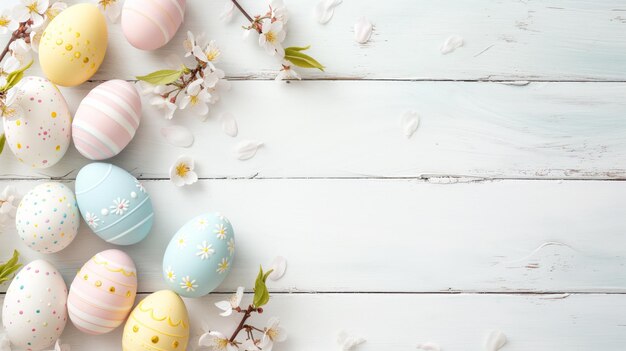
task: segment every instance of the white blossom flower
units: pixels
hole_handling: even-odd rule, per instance
[[[196,280],[192,280],[189,276],[186,276],[182,278],[182,282],[180,283],[180,287],[188,292],[192,292],[199,286],[196,284]]]
[[[8,91],[3,104],[0,104],[0,116],[9,119],[15,116],[20,115],[24,115],[20,104],[14,104],[17,97],[20,92],[18,89],[13,88]],[[0,86],[4,86],[7,82],[6,77],[3,72],[0,76]],[[13,57],[9,57],[5,63],[6,63]]]
[[[97,0],[97,5],[100,10],[104,13],[111,23],[117,22],[121,12],[121,7],[120,0]]]
[[[282,42],[284,41],[286,34],[283,27],[283,23],[281,21],[277,21],[273,22],[269,19],[262,20],[262,32],[259,37],[259,45],[265,48],[268,53],[273,56],[277,53],[279,57],[284,57],[284,50],[282,46]]]
[[[14,218],[16,213],[16,207],[15,203],[17,199],[16,200],[16,196],[15,189],[11,186],[6,186],[0,194],[0,224],[5,222],[8,218]]]
[[[22,5],[25,6],[28,11],[29,19],[33,22],[30,28],[38,28],[43,24],[45,19],[44,16],[49,6],[49,0],[21,0]]]
[[[227,228],[223,225],[225,224],[220,223],[215,225],[214,233],[216,234],[217,238],[221,239],[221,240],[225,239],[226,236],[228,232]]]
[[[86,212],[86,221],[88,225],[92,228],[97,228],[99,224],[99,220],[98,216],[93,213],[89,212]]]
[[[280,321],[277,317],[272,317],[268,322],[268,324],[266,328],[262,339],[260,345],[263,351],[271,351],[274,343],[278,342],[282,342],[286,340],[287,336],[285,329],[279,326]]]
[[[163,112],[166,119],[172,119],[175,111],[177,110],[177,106],[169,97],[159,96],[154,96],[150,101],[151,105],[156,107]]]
[[[234,3],[230,0],[226,0],[224,4],[223,10],[219,17],[220,19],[221,20],[227,23],[231,21],[233,17],[235,9],[235,7]]]
[[[129,205],[129,201],[118,197],[118,198],[113,200],[114,204],[110,206],[111,211],[116,214],[119,215],[123,215],[128,209]]]
[[[229,252],[230,256],[232,256],[234,254],[235,250],[235,243],[234,238],[231,237],[227,244],[227,248]]]
[[[214,40],[211,40],[208,45],[204,46],[204,49],[197,45],[192,48],[193,54],[199,61],[206,62],[211,68],[215,68],[213,64],[218,62],[221,52],[217,46]]]
[[[238,347],[233,343],[231,343],[227,337],[221,333],[216,331],[212,331],[203,334],[200,338],[198,342],[199,346],[204,347],[208,347],[215,351],[237,351]]]
[[[0,12],[0,34],[4,35],[5,34],[17,30],[19,26],[19,22],[15,19],[13,15],[13,11],[7,8],[3,8]]]
[[[227,258],[222,258],[221,262],[218,265],[218,267],[216,271],[217,272],[221,274],[225,272],[229,267],[230,265]]]
[[[287,10],[282,0],[273,0],[270,5],[270,6],[272,10],[272,17],[276,19],[277,21],[281,21],[285,26],[287,23],[289,18]]]
[[[177,241],[177,245],[179,249],[185,248],[187,243],[186,239],[186,236],[183,234],[182,234],[178,237]]]
[[[195,38],[192,32],[191,31],[187,31],[187,37],[183,42],[183,46],[185,50],[185,53],[184,57],[188,57],[192,55],[195,48],[197,47]]]
[[[176,276],[174,272],[171,267],[172,266],[168,266],[168,267],[165,273],[167,278],[169,282],[174,282],[176,278]]]
[[[9,48],[11,51],[11,56],[18,60],[20,64],[20,67],[26,65],[32,61],[31,46],[23,39],[18,39],[9,44]]]
[[[38,50],[42,36],[43,32],[31,31],[30,35],[29,33],[30,43],[31,48],[34,52],[38,53]]]
[[[198,256],[203,260],[207,259],[216,252],[215,251],[214,249],[213,249],[211,244],[209,244],[205,241],[203,241],[201,245],[197,245],[197,249],[199,250],[196,254],[196,256]]]
[[[46,20],[49,21],[53,20],[58,14],[67,8],[67,4],[66,3],[61,1],[58,1],[49,6],[45,13]]]
[[[225,317],[230,316],[233,312],[233,310],[240,306],[244,291],[244,287],[238,287],[236,293],[234,294],[227,300],[220,301],[215,303],[215,306],[224,311],[220,315]]]
[[[259,348],[260,340],[247,339],[240,345],[240,349],[242,350],[251,351],[260,351],[261,349]]]
[[[291,64],[287,63],[289,62],[284,62],[281,69],[277,75],[275,79],[276,81],[287,80],[297,79],[300,80],[301,78],[299,74],[294,70],[291,68]]]
[[[180,187],[185,185],[189,185],[195,183],[198,179],[197,174],[193,171],[195,166],[194,161],[190,156],[181,155],[175,162],[170,169],[170,179],[175,185]]]
[[[207,90],[202,88],[203,79],[197,79],[190,83],[187,87],[185,95],[180,105],[181,109],[186,109],[188,106],[191,111],[197,115],[202,116],[208,114],[209,110],[208,104],[210,101],[210,95]]]
[[[204,71],[203,87],[208,88],[208,89],[215,88],[220,81],[220,80],[224,78],[225,75],[223,70],[217,69],[208,69]]]
[[[142,96],[143,95],[149,95],[155,93],[155,91],[156,87],[153,85],[144,81],[138,80],[135,84],[136,88]]]

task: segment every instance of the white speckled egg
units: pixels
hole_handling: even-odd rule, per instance
[[[72,191],[62,183],[48,182],[37,186],[28,192],[22,199],[18,205],[15,218],[17,231],[22,240],[32,249],[42,253],[53,253],[61,250],[68,246],[76,236],[80,222],[80,218],[76,200]]]
[[[57,87],[45,78],[30,76],[22,79],[15,88],[16,97],[9,109],[12,113],[6,114],[3,118],[5,132],[8,146],[20,161],[34,168],[47,168],[59,162],[64,155],[69,146],[71,134],[71,116],[66,101]]]
[[[55,267],[43,260],[36,260],[22,268],[11,283],[4,299],[2,314],[2,323],[12,344],[28,351],[39,351],[50,347],[59,337],[63,332],[67,319],[66,303],[67,299],[67,289],[62,277]]]
[[[83,217],[90,229],[105,241],[118,245],[129,245],[134,244],[144,239],[150,231],[154,220],[154,213],[150,197],[141,183],[133,176],[121,168],[108,163],[92,163],[83,167],[76,177],[75,187],[78,206]]]
[[[198,297],[208,294],[220,285],[230,271],[233,262],[235,249],[234,232],[230,220],[218,213],[206,213],[195,218],[186,223],[172,238],[165,252],[163,262],[163,272],[165,280],[170,289],[185,297]]]
[[[76,112],[72,127],[72,132],[75,148],[84,156],[93,160],[100,160],[109,158],[118,154],[127,146],[134,136],[140,122],[141,114],[141,98],[133,85],[123,80],[110,80],[97,86],[83,99]]]

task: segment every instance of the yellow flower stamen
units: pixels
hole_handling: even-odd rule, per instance
[[[11,22],[11,20],[9,18],[5,17],[0,17],[0,27],[8,27],[8,26]]]
[[[35,1],[28,5],[27,8],[30,13],[38,13],[37,10],[37,2]]]
[[[182,163],[181,163],[176,166],[176,174],[181,177],[185,177],[186,175],[190,170],[190,169],[186,164]],[[193,102],[193,97],[192,100]]]
[[[271,43],[275,43],[276,39],[277,39],[275,33],[271,31],[269,31],[269,32],[265,34],[267,42]]]
[[[196,95],[192,95],[191,97],[190,95],[190,102],[192,105],[196,105],[199,101],[198,97]]]

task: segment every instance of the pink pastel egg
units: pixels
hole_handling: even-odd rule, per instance
[[[93,160],[103,160],[117,155],[130,143],[140,123],[141,115],[141,99],[136,89],[131,83],[121,80],[111,80],[96,86],[81,102],[76,112],[72,127],[72,135],[75,147],[84,156]]]
[[[68,313],[71,321],[78,329],[86,333],[97,335],[107,333],[121,325],[128,315],[134,303],[137,290],[137,278],[135,265],[131,258],[125,253],[119,250],[112,249],[101,252],[84,264],[72,282],[67,302]]]
[[[121,24],[123,32],[127,39],[134,47],[144,50],[154,50],[163,46],[171,40],[180,26],[184,18],[185,0],[126,0],[122,9]]]

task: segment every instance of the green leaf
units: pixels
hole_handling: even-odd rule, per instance
[[[140,80],[148,83],[154,85],[166,85],[174,82],[179,79],[184,72],[184,67],[179,70],[160,70],[156,71],[144,76],[137,76],[136,78]]]
[[[7,91],[16,85],[23,78],[24,74],[25,71],[32,66],[33,62],[32,59],[28,64],[21,68],[8,74],[6,83],[0,90],[3,91]]]
[[[11,275],[19,269],[22,265],[18,263],[19,253],[17,250],[14,250],[12,258],[5,263],[0,266],[0,284],[8,280]]]
[[[1,154],[5,145],[6,139],[6,137],[4,133],[1,135],[0,136],[0,154]]]
[[[289,47],[285,49],[285,59],[291,62],[295,65],[300,67],[309,68],[316,68],[322,71],[324,70],[324,66],[320,63],[310,56],[300,52],[309,48],[309,46],[306,47]]]
[[[264,275],[262,267],[261,267],[255,283],[254,293],[253,304],[256,308],[258,308],[268,303],[270,297],[269,292],[265,283],[266,278],[267,280],[267,275]]]
[[[308,50],[310,47],[310,45],[309,45],[305,47],[289,47],[285,49],[286,53],[289,49],[289,51],[301,51]]]

